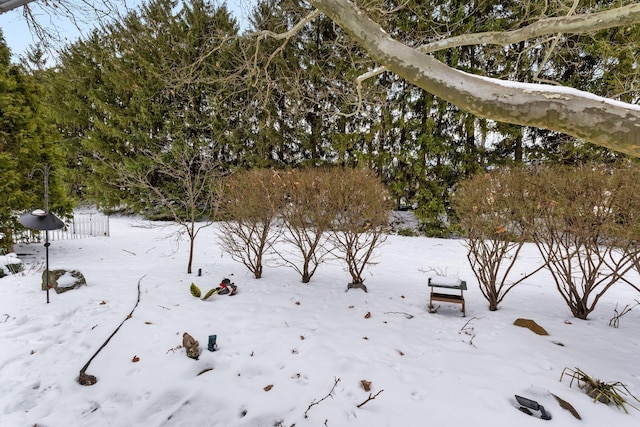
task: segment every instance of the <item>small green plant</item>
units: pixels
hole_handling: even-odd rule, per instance
[[[202,299],[202,300],[206,300],[211,296],[218,293],[218,289],[214,288],[213,288],[209,290]]]
[[[21,263],[15,263],[11,264],[7,264],[6,267],[9,271],[12,274],[16,274],[22,271],[23,271],[23,264]]]
[[[6,253],[6,249],[0,246],[0,257],[2,257],[0,268],[0,278],[5,276],[9,274],[16,274],[23,271],[24,267],[21,260],[17,256],[15,253]],[[0,232],[0,238],[3,236]]]
[[[583,371],[578,368],[572,369],[568,368],[564,368],[561,375],[560,380],[561,382],[565,374],[571,377],[570,388],[575,380],[579,388],[585,392],[589,396],[593,398],[594,402],[599,401],[606,404],[614,404],[617,408],[621,408],[628,414],[625,404],[639,411],[640,409],[629,402],[629,397],[640,404],[640,400],[631,393],[625,385],[618,381],[614,382],[605,382],[592,378]]]
[[[197,298],[201,298],[201,291],[198,286],[193,283],[192,283],[190,287],[190,291],[192,295],[193,296]],[[201,299],[206,300],[210,297],[218,292],[218,288],[213,288],[208,291]]]
[[[193,283],[192,283],[190,287],[190,291],[193,297],[199,298],[201,296],[201,292],[198,286]]]
[[[413,237],[418,235],[418,233],[414,230],[411,228],[406,227],[398,230],[397,233],[398,235],[406,237]]]
[[[8,264],[4,265],[4,269],[0,264],[0,278],[1,278],[9,274],[16,274],[22,271],[23,271],[23,264],[19,263],[15,263],[13,264]]]

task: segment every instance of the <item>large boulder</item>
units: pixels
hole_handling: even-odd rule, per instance
[[[86,281],[82,273],[76,270],[55,269],[49,271],[49,281],[50,287],[54,289],[58,295],[69,290],[76,289],[84,285],[86,286]],[[46,290],[47,286],[46,269],[42,275],[42,290]]]

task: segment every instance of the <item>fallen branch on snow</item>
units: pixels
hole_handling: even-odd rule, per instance
[[[357,404],[357,408],[361,408],[363,406],[368,402],[375,399],[380,393],[384,391],[382,388],[380,391],[379,391],[374,395],[373,395],[370,393],[367,399],[358,405]]]
[[[334,378],[334,384],[329,393],[321,399],[316,401],[317,400],[313,400],[311,404],[308,407],[304,414],[304,418],[308,418],[308,412],[313,406],[317,405],[329,397],[332,397],[332,394],[335,388],[340,380],[340,378]]]

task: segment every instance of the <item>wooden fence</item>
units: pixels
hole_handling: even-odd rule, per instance
[[[109,217],[99,213],[75,213],[71,220],[64,220],[66,226],[62,229],[49,231],[49,241],[62,240],[80,239],[91,237],[104,237],[109,236]],[[16,243],[31,243],[44,241],[45,232],[35,232],[27,229],[26,232],[18,236],[14,236]]]
[[[50,231],[49,236],[50,240],[61,240],[78,239],[90,237],[105,237],[109,236],[109,217],[105,215],[97,213],[76,213],[71,221],[67,223],[63,229]]]

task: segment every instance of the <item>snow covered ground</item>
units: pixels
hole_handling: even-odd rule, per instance
[[[462,241],[390,236],[367,275],[368,294],[356,288],[345,292],[349,277],[339,262],[322,265],[309,285],[301,284],[295,271],[282,267],[266,267],[263,279],[257,280],[218,248],[214,226],[203,230],[196,243],[195,272],[202,268],[202,276],[186,274],[188,242],[167,238],[175,226],[156,228],[137,218],[111,217],[111,237],[51,242],[50,268],[79,269],[89,285],[60,295],[51,292],[50,305],[40,287],[44,250],[41,244],[18,246],[15,252],[27,254],[24,273],[0,279],[0,426],[225,426],[335,426],[606,426],[640,426],[640,412],[629,407],[629,413],[594,401],[560,375],[565,367],[578,368],[603,381],[619,381],[640,397],[640,307],[621,318],[619,328],[607,326],[616,309],[635,302],[639,294],[626,285],[615,286],[601,301],[588,322],[572,318],[548,274],[543,271],[512,290],[498,312],[489,312],[469,267]],[[436,314],[429,314],[427,277],[438,274],[467,280],[467,316],[462,318],[459,305],[442,303]],[[214,296],[205,302],[192,297],[188,288],[193,281],[205,292],[228,276],[240,287],[237,296]],[[94,386],[80,386],[77,381],[79,370],[135,307],[140,283],[140,304],[86,371],[99,379]],[[537,401],[552,415],[552,420],[544,421],[524,414],[515,408],[515,393]],[[199,340],[202,352],[198,361],[187,358],[181,344],[184,331]],[[533,319],[551,334],[544,337],[512,324],[517,317]],[[540,260],[534,247],[528,247],[518,267],[528,271]],[[582,417],[580,421],[558,405],[551,392],[572,404]],[[207,351],[207,338],[217,333],[218,351]],[[361,381],[372,383],[366,392]]]

